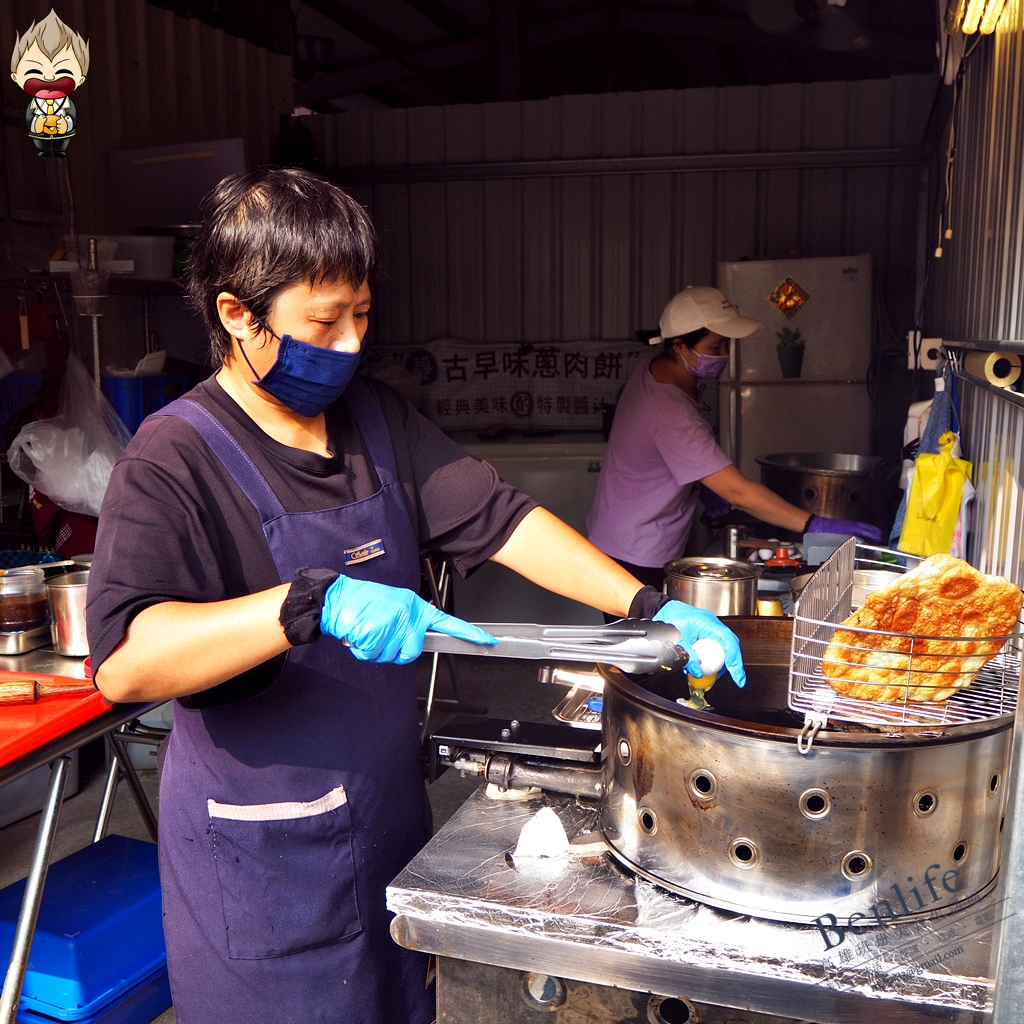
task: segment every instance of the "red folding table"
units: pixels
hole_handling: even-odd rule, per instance
[[[111,704],[99,692],[41,699],[37,704],[0,707],[0,788],[43,765],[51,765],[50,779],[7,972],[0,998],[0,1024],[14,1024],[63,800],[71,752],[91,741],[105,736],[111,745],[112,761],[96,831],[97,840],[105,831],[119,773],[123,773],[152,837],[156,840],[156,821],[124,746],[125,733],[121,729],[157,704]],[[0,681],[15,679],[82,679],[87,677],[83,659],[65,658],[45,649],[18,656],[0,657]]]

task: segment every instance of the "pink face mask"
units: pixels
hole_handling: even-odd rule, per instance
[[[684,358],[684,363],[694,376],[701,379],[714,379],[719,377],[725,370],[729,362],[729,355],[713,356],[702,353],[697,353],[697,365],[693,366]]]

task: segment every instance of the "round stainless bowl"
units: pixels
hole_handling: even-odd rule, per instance
[[[867,486],[868,478],[881,462],[880,457],[850,454],[816,453],[782,453],[763,456],[756,459],[761,468],[761,482],[781,497],[800,508],[824,517],[859,520],[869,518],[871,511],[870,492]]]
[[[798,718],[793,726],[766,724],[750,705],[732,708],[733,717],[715,710],[730,703],[725,679],[708,693],[712,712],[693,711],[641,687],[615,669],[605,669],[604,705],[602,831],[615,857],[632,870],[676,892],[726,910],[776,920],[813,924],[832,915],[845,926],[852,914],[860,925],[882,924],[894,917],[930,915],[948,909],[988,886],[996,876],[1011,738],[1010,717],[941,734],[890,736],[874,732],[822,731],[806,757],[797,752]],[[750,665],[747,691],[759,683]],[[777,665],[782,688],[786,669]]]

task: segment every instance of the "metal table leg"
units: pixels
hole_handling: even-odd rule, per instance
[[[152,839],[156,843],[158,836],[157,820],[123,742],[119,732],[110,732],[108,737],[141,816]]]
[[[452,683],[454,699],[436,698],[435,693],[436,674],[438,665],[438,658],[435,653],[432,667],[431,684],[425,713],[423,731],[426,736],[431,710],[436,706],[471,715],[487,715],[487,706],[465,701],[461,696],[458,670],[455,657],[449,653],[444,655]],[[451,575],[447,564],[442,562],[438,571],[430,555],[423,555],[423,564],[430,587],[432,602],[440,609],[451,613],[450,591]]]
[[[110,755],[110,763],[103,796],[96,823],[93,839],[93,843],[98,842],[105,837],[109,824],[120,776],[120,764],[117,755],[109,741],[107,745]]]
[[[0,1000],[0,1024],[15,1024],[17,1010],[28,962],[31,944],[38,916],[71,761],[70,757],[63,756],[52,762],[50,780],[31,866],[28,876],[20,914],[15,932],[10,960]]]

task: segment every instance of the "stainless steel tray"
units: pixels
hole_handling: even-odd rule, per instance
[[[28,630],[13,632],[0,632],[0,656],[23,654],[51,643],[51,626],[47,624]]]
[[[555,718],[575,728],[588,729],[599,731],[602,727],[603,695],[589,688],[573,687],[553,710],[552,713]]]

